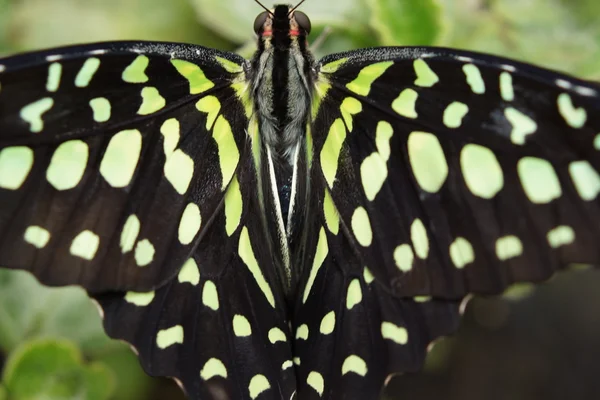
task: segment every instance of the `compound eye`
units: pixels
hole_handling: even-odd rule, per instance
[[[311,30],[311,24],[310,20],[306,14],[300,11],[295,11],[294,14],[296,21],[301,28],[306,31],[307,34],[309,34]]]
[[[262,11],[256,18],[254,22],[254,32],[258,34],[267,20],[269,13],[266,11]]]

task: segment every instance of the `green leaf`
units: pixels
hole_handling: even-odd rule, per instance
[[[441,31],[441,26],[440,17],[441,11],[435,0],[406,1],[390,0],[367,0],[367,4],[371,7],[370,27],[380,36],[381,45],[431,45],[435,43]]]
[[[22,271],[0,270],[0,348],[7,352],[25,340],[42,337],[60,337],[67,338],[79,344],[88,355],[104,351],[122,345],[107,338],[103,330],[100,317],[96,307],[89,299],[83,290],[75,287],[61,288],[50,288],[43,286],[29,273]]]
[[[25,400],[101,400],[110,399],[114,386],[113,377],[110,370],[101,363],[84,364],[81,354],[74,343],[64,340],[39,340],[24,343],[12,353],[6,364],[3,375],[3,379],[6,390],[10,398]]]

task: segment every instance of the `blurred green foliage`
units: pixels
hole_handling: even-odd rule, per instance
[[[3,383],[10,397],[21,400],[50,399],[75,399],[80,398],[92,400],[108,400],[114,391],[114,377],[109,369],[101,363],[94,363],[87,365],[83,362],[82,355],[78,347],[73,342],[62,340],[34,340],[22,343],[12,354],[3,371]]]
[[[600,0],[309,0],[301,7],[313,21],[312,41],[327,27],[330,32],[317,50],[317,57],[331,52],[376,45],[435,45],[483,51],[535,63],[592,79],[600,79],[600,25],[596,22],[600,13]],[[97,312],[83,291],[75,288],[59,289],[44,288],[25,272],[0,271],[0,361],[4,361],[3,380],[0,386],[0,400],[109,399],[124,400],[174,398],[179,391],[161,392],[153,388],[155,382],[142,373],[135,357],[126,345],[109,340],[103,333]],[[188,42],[250,54],[254,45],[253,19],[262,9],[251,0],[0,0],[0,55],[35,49],[82,42],[134,39]],[[46,387],[43,392],[32,389],[32,384]],[[448,351],[442,348],[437,357],[443,359]]]

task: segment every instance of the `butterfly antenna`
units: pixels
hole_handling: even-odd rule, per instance
[[[296,9],[300,7],[300,5],[301,5],[307,0],[301,0],[300,3],[299,3],[291,9],[288,15],[292,14]]]
[[[259,5],[266,11],[271,15],[273,15],[273,13],[265,6],[259,1],[257,0],[254,1]]]

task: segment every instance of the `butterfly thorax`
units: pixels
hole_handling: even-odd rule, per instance
[[[263,22],[256,32],[259,36],[258,49],[252,60],[252,90],[255,108],[258,117],[259,129],[263,143],[272,150],[278,159],[292,167],[300,140],[304,137],[307,124],[312,84],[311,68],[314,60],[307,49],[306,30],[297,22],[291,6],[278,4],[270,14],[266,12],[257,18],[257,23]]]

